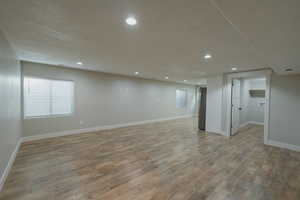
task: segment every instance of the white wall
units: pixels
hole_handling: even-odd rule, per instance
[[[224,116],[222,112],[224,111],[223,106],[224,102],[223,101],[223,76],[214,76],[216,77],[211,77],[207,79],[207,97],[206,118],[206,131],[211,132],[223,134],[224,131],[222,129],[223,124],[222,120],[223,116]]]
[[[20,66],[13,51],[8,42],[5,38],[2,32],[0,30],[0,103],[0,129],[1,127],[0,136],[0,191],[3,182],[5,178],[5,170],[9,163],[10,157],[12,156],[17,144],[21,137],[21,108],[20,91],[21,75],[20,70]]]
[[[249,90],[254,89],[266,89],[266,81],[263,77],[258,79],[241,79],[241,105],[242,109],[240,113],[240,125],[247,124],[245,123],[251,122],[260,123],[260,124],[264,123],[265,102],[265,98],[263,97],[254,97],[249,94]]]
[[[53,118],[46,118],[24,119],[24,136],[31,136],[65,131],[103,126],[108,126],[138,122],[143,121],[195,114],[195,87],[190,85],[172,83],[168,82],[149,80],[138,78],[86,71],[27,62],[22,62],[23,76],[31,76],[75,81],[75,111],[74,116]],[[176,108],[176,98],[175,100],[176,89],[186,89],[188,92],[188,104],[187,108]]]
[[[269,140],[285,144],[296,145],[300,150],[300,75],[295,75],[283,76],[273,75],[271,83],[271,93],[270,116],[270,129]]]

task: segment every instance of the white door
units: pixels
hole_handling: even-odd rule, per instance
[[[240,80],[236,79],[233,79],[232,92],[232,124],[231,135],[232,135],[236,134],[239,128],[240,120],[239,121],[240,107]]]

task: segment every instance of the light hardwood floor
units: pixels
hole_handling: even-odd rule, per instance
[[[251,126],[230,139],[214,134],[207,134],[195,131],[195,121],[191,118],[171,121],[131,127],[93,133],[76,135],[30,142],[23,144],[0,196],[0,200],[85,200],[89,199],[118,200],[199,200],[203,199],[212,200],[300,200],[300,153],[263,145],[263,128],[259,126]]]

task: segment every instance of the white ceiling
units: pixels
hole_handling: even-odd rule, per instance
[[[179,81],[188,80],[188,83],[200,83],[204,77],[231,71],[232,66],[236,66],[240,70],[247,70],[272,67],[276,72],[283,73],[285,68],[293,68],[295,72],[300,72],[300,21],[300,0],[136,0],[14,0],[1,0],[0,7],[0,27],[12,44],[21,60],[37,62],[128,75],[134,75],[135,70],[140,72],[139,76],[147,78],[162,79],[167,75],[170,81]],[[124,21],[129,15],[134,15],[138,21],[138,25],[133,27],[128,26]],[[214,57],[208,61],[204,61],[203,56],[208,52]],[[79,61],[84,62],[82,66],[75,64]]]

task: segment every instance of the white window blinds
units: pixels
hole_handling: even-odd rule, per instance
[[[38,78],[24,77],[24,114],[25,118],[36,117],[42,117],[60,115],[68,115],[72,114],[73,110],[73,101],[74,82],[70,81],[56,80],[42,79]]]
[[[187,92],[188,91],[184,90],[177,89],[176,92],[176,107],[179,108],[186,108],[187,106]]]

